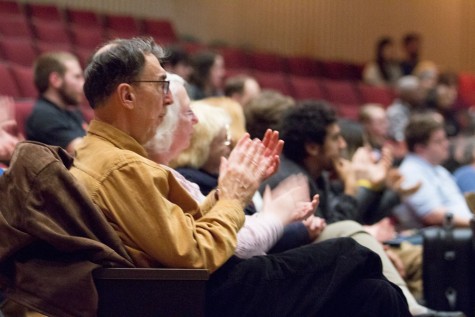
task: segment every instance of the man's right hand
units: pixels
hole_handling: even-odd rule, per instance
[[[258,139],[250,140],[249,135],[245,134],[239,141],[231,153],[228,159],[222,158],[218,183],[218,188],[220,191],[220,197],[226,199],[237,199],[242,203],[243,207],[247,205],[262,181],[264,179],[274,172],[278,165],[279,160],[278,156],[282,148],[283,141],[278,140],[278,132],[274,131],[268,131],[265,138],[266,142],[262,142]]]

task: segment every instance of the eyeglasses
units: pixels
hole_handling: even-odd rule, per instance
[[[136,81],[131,81],[131,83],[159,83],[161,86],[161,90],[165,96],[166,95],[169,93],[170,81],[166,80],[134,80]]]

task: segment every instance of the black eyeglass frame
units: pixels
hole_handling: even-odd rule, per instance
[[[169,93],[170,81],[168,80],[133,80],[135,81],[131,81],[131,83],[161,83],[164,95],[166,95]]]

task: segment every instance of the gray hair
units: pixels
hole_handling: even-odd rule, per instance
[[[163,153],[168,152],[172,144],[174,134],[177,128],[181,109],[182,106],[179,101],[177,95],[179,87],[184,87],[186,83],[184,79],[178,75],[175,74],[167,73],[167,78],[170,82],[170,91],[173,97],[173,103],[167,107],[167,112],[165,116],[156,131],[155,136],[144,146],[149,152],[158,153]]]
[[[475,137],[469,137],[462,143],[463,145],[463,150],[461,162],[463,164],[470,164],[474,161],[475,143]]]

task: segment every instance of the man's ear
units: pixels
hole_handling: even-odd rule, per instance
[[[312,156],[318,156],[320,153],[321,146],[317,144],[312,142],[313,143],[307,143],[305,144],[305,148],[307,155]]]
[[[122,105],[128,109],[131,110],[135,107],[135,101],[136,97],[134,88],[130,85],[126,83],[121,83],[117,88],[118,96],[120,100]]]
[[[49,86],[50,86],[55,89],[59,89],[62,86],[63,82],[63,77],[57,72],[51,72],[49,75],[48,79],[49,81]]]

